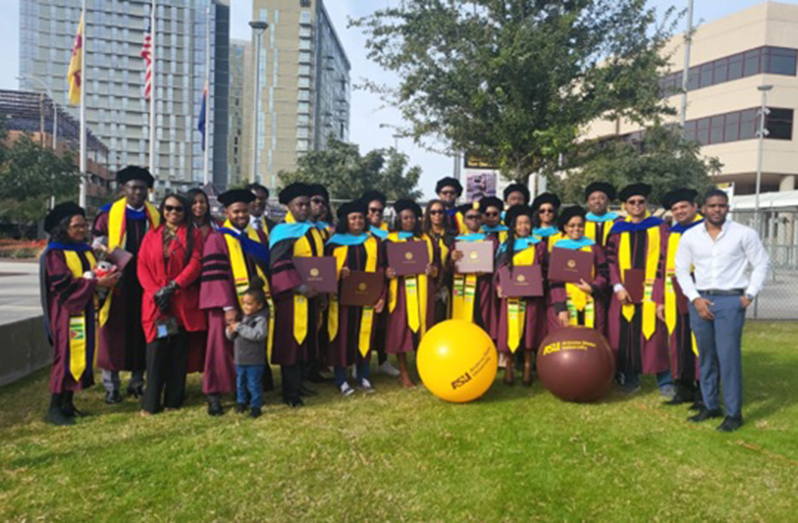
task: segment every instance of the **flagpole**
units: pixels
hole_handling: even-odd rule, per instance
[[[86,8],[87,0],[82,0],[82,13],[83,25],[81,39],[80,107],[80,126],[79,155],[80,181],[79,204],[85,209],[87,205],[87,141],[86,116],[86,105],[85,100],[86,96],[86,47],[87,43],[86,38],[88,22]]]
[[[209,140],[210,122],[210,67],[211,63],[210,54],[211,49],[210,40],[211,31],[210,30],[210,22],[211,9],[209,5],[206,11],[206,80],[205,107],[206,105],[205,117],[204,144],[205,142],[204,156],[203,187],[209,183],[209,156],[210,144]]]
[[[149,169],[151,174],[157,179],[156,172],[156,100],[157,96],[156,83],[157,74],[156,73],[157,68],[156,35],[156,0],[152,0],[151,9],[151,19],[150,23],[151,29],[151,67],[152,71],[150,83],[151,84],[150,93],[150,120],[149,153]]]

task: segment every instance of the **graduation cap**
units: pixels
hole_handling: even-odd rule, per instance
[[[518,183],[514,183],[509,185],[504,189],[503,193],[503,197],[505,201],[508,199],[509,195],[515,192],[520,192],[523,196],[525,204],[528,204],[531,198],[529,189],[526,185]]]
[[[310,193],[308,196],[312,197],[315,196],[322,196],[325,200],[325,201],[329,202],[329,193],[327,189],[323,185],[319,184],[312,184],[308,187],[310,187]]]
[[[358,213],[363,214],[365,218],[367,211],[367,203],[364,201],[359,199],[344,203],[338,208],[337,212],[337,216],[339,220],[346,220],[349,214]]]
[[[489,207],[494,207],[500,211],[503,209],[504,205],[503,201],[496,197],[490,196],[482,198],[479,202],[479,206],[480,212],[484,213]],[[527,195],[528,197],[528,190]]]
[[[286,205],[290,203],[295,198],[303,196],[311,197],[312,190],[309,185],[301,182],[295,182],[285,187],[279,194],[279,203]]]
[[[437,182],[435,190],[436,194],[440,193],[444,187],[451,187],[455,189],[457,194],[458,199],[462,195],[463,189],[462,185],[457,179],[450,177],[444,177]]]
[[[695,189],[681,188],[669,192],[662,198],[662,205],[667,209],[671,209],[676,203],[685,201],[691,204],[695,204],[698,193]]]
[[[608,183],[597,181],[599,182],[594,182],[588,185],[585,190],[585,199],[587,200],[589,196],[595,192],[601,192],[605,194],[610,201],[614,200],[616,197],[616,191],[615,187]]]
[[[478,202],[471,202],[473,203],[469,203],[461,205],[457,207],[458,212],[459,212],[464,215],[470,210],[474,210],[475,209],[480,211],[481,212]]]
[[[560,199],[555,194],[546,192],[539,195],[534,199],[531,208],[536,211],[544,204],[548,203],[552,205],[556,209],[560,208],[561,203]]]
[[[410,210],[414,212],[417,217],[422,217],[422,212],[421,207],[415,202],[411,200],[405,199],[400,199],[395,202],[393,207],[397,215],[401,214],[402,211],[406,210]]]
[[[117,181],[120,186],[124,185],[130,181],[135,180],[140,180],[146,183],[149,188],[152,188],[154,184],[154,178],[147,169],[137,166],[128,166],[117,172]]]
[[[386,205],[387,201],[386,195],[379,191],[375,190],[369,190],[364,193],[361,199],[366,204],[367,204],[373,201],[379,201],[384,206]]]
[[[564,232],[566,224],[573,218],[578,216],[583,218],[583,220],[586,219],[587,211],[582,207],[578,205],[574,205],[566,208],[562,211],[558,219],[558,228],[563,232]]]
[[[523,216],[528,216],[531,220],[533,216],[533,210],[527,205],[515,205],[510,208],[506,213],[505,222],[509,227],[513,226],[518,217]]]
[[[49,235],[55,227],[64,219],[77,215],[86,216],[85,210],[74,202],[66,202],[55,206],[46,216],[44,223],[44,229]]]
[[[252,183],[248,185],[245,187],[253,193],[258,190],[264,191],[266,195],[266,199],[268,199],[270,195],[270,191],[264,186],[260,184],[256,183]]]
[[[255,195],[248,189],[233,189],[225,192],[218,196],[218,200],[225,208],[235,203],[243,203],[248,204],[255,200]]]
[[[642,183],[636,183],[625,186],[619,193],[619,198],[622,202],[626,202],[630,198],[633,196],[642,196],[648,198],[652,190],[652,186],[648,184]]]

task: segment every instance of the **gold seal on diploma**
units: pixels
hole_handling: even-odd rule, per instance
[[[319,270],[316,268],[311,268],[309,272],[310,276],[314,278],[319,276]]]
[[[411,252],[406,252],[405,255],[405,259],[409,261],[413,259],[413,253]]]
[[[470,259],[474,260],[478,259],[479,255],[477,251],[472,251],[470,254]]]

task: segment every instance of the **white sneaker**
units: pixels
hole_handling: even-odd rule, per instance
[[[345,382],[340,386],[340,390],[343,396],[350,396],[356,391],[346,382]]]
[[[387,375],[394,378],[399,377],[400,373],[399,370],[392,365],[389,360],[387,360],[378,366],[377,370],[379,373]]]
[[[376,391],[368,379],[363,378],[360,382],[358,386],[358,388],[368,394],[371,394],[376,392]]]

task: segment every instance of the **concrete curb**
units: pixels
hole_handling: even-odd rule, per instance
[[[7,324],[0,325],[0,373],[0,387],[12,383],[29,375],[38,370],[50,365],[52,358],[52,349],[45,336],[41,315]]]

